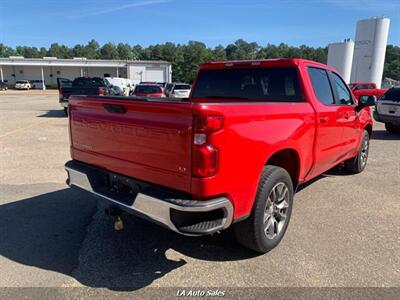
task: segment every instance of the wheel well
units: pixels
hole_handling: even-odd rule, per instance
[[[284,169],[288,172],[291,177],[293,184],[295,190],[299,182],[300,161],[298,153],[295,150],[291,149],[284,149],[272,155],[268,160],[266,164],[267,165],[274,165],[280,167]]]
[[[369,135],[370,138],[372,134],[372,125],[371,124],[367,124],[365,128],[366,132],[367,131]]]

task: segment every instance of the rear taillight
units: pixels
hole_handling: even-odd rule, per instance
[[[105,88],[101,87],[98,89],[98,95],[100,96],[104,96],[105,94]]]
[[[61,89],[57,90],[59,91],[59,95],[63,95],[63,91]]]
[[[192,175],[196,177],[202,177],[200,178],[209,177],[215,175],[218,169],[219,150],[210,143],[210,136],[217,131],[223,128],[223,120],[222,116],[214,115],[199,115],[194,117],[193,128],[194,133],[193,138],[193,152]]]

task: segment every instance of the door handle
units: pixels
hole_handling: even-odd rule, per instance
[[[114,104],[104,104],[105,109],[111,113],[119,113],[121,114],[126,113],[127,109],[122,105]]]
[[[320,120],[321,123],[325,123],[329,121],[329,117],[321,117]]]
[[[349,113],[345,113],[344,116],[344,117],[347,121],[350,117]]]

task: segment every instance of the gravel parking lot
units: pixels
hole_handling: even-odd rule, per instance
[[[367,169],[359,175],[349,176],[337,169],[328,172],[301,189],[296,197],[291,223],[283,241],[276,249],[266,255],[257,255],[237,245],[229,232],[201,238],[184,237],[132,216],[124,216],[125,229],[119,233],[113,230],[113,218],[105,216],[102,207],[88,194],[68,188],[65,183],[66,175],[63,166],[69,158],[67,119],[58,103],[58,95],[0,93],[0,287],[57,287],[84,286],[129,291],[147,287],[327,287],[400,287],[400,136],[387,134],[381,124],[375,124]]]

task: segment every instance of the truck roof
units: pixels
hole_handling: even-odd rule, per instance
[[[267,59],[245,60],[239,60],[221,61],[217,61],[209,62],[201,64],[201,69],[208,69],[229,67],[242,66],[258,66],[256,65],[265,66],[298,66],[305,63],[311,65],[322,68],[331,70],[336,71],[335,69],[327,65],[314,61],[305,59],[297,58],[275,58],[271,59]]]

